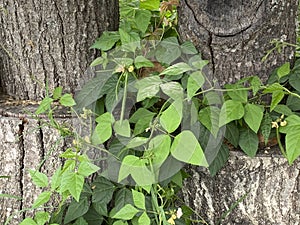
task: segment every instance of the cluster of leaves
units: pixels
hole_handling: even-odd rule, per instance
[[[21,225],[60,224],[110,224],[117,225],[128,224],[139,225],[162,224],[190,224],[192,211],[177,198],[176,194],[182,187],[182,183],[186,175],[181,169],[186,164],[207,167],[213,176],[221,169],[228,159],[230,146],[238,147],[251,157],[256,156],[261,136],[266,146],[270,137],[275,136],[284,155],[290,164],[300,155],[300,151],[297,147],[300,140],[300,120],[298,112],[300,108],[300,83],[298,77],[300,65],[298,61],[292,70],[287,62],[275,71],[265,87],[257,76],[244,78],[234,84],[228,84],[222,89],[216,88],[203,71],[208,62],[203,60],[193,45],[189,42],[180,43],[176,36],[176,7],[178,2],[173,0],[160,2],[159,0],[129,1],[122,0],[121,5],[121,19],[119,31],[105,32],[91,47],[101,51],[101,56],[95,59],[90,66],[96,67],[97,73],[74,98],[69,94],[62,94],[62,88],[56,88],[51,96],[45,97],[35,114],[47,113],[50,120],[50,125],[59,130],[63,136],[73,137],[73,145],[60,155],[64,163],[49,180],[46,175],[34,169],[30,172],[33,182],[44,190],[33,204],[32,209],[41,208],[53,198],[59,196],[60,202],[58,209],[54,213],[38,212],[34,218],[26,218]],[[69,108],[76,114],[83,127],[92,132],[83,137],[74,131],[57,123],[52,116],[57,103]],[[98,150],[101,158],[90,160],[87,152],[92,149]],[[281,136],[285,137],[285,150],[281,142]],[[197,223],[205,223],[199,215]],[[264,100],[265,96],[271,96],[271,100]],[[96,178],[91,180],[90,176],[96,173]],[[182,208],[183,214],[178,213]]]

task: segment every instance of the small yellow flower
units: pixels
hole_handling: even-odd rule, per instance
[[[87,136],[84,137],[85,142],[90,143],[91,143],[90,140],[91,139]]]
[[[134,71],[134,67],[131,65],[130,67],[129,65],[128,72],[133,72]]]
[[[274,128],[278,129],[279,127],[277,122],[272,122],[272,128]]]
[[[173,221],[177,218],[176,215],[172,214],[170,218],[169,218],[167,222],[171,224],[171,225],[175,225],[175,221]]]
[[[283,120],[285,121],[280,122],[280,126],[284,127],[285,126],[287,125],[287,121]]]

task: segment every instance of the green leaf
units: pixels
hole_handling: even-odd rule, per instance
[[[91,67],[95,67],[95,66],[103,64],[104,60],[102,57],[98,57],[94,60],[93,61],[90,65]]]
[[[278,78],[280,79],[285,76],[287,76],[290,72],[290,64],[291,63],[287,62],[286,63],[279,67],[277,71]]]
[[[32,206],[33,208],[37,208],[42,205],[46,203],[50,200],[51,192],[47,191],[48,192],[42,192],[34,202]]]
[[[23,220],[19,225],[37,225],[37,223],[31,218],[27,218]]]
[[[154,156],[152,160],[152,164],[154,168],[158,168],[161,166],[168,156],[170,152],[171,140],[171,138],[167,135],[159,135],[155,137],[151,139],[151,140],[149,143],[149,147],[148,151],[151,151],[150,155],[151,154],[155,155]]]
[[[134,207],[130,204],[127,204],[115,214],[112,217],[112,218],[126,220],[130,220],[140,211]]]
[[[73,225],[89,225],[87,221],[82,217],[79,217],[75,222]]]
[[[220,171],[223,168],[226,162],[228,161],[229,157],[229,150],[227,146],[226,145],[222,145],[217,155],[213,161],[209,166],[209,169],[211,176],[215,176],[219,170]]]
[[[225,125],[234,120],[238,120],[241,119],[244,115],[244,108],[241,102],[240,101],[228,100],[223,103],[220,114],[219,123],[219,127],[221,127],[224,125]]]
[[[295,111],[299,111],[300,109],[300,99],[294,96],[289,95],[287,99],[286,105],[292,110]]]
[[[134,61],[134,66],[135,64],[136,69],[139,69],[143,67],[154,67],[154,64],[149,60],[144,57],[139,55],[139,56],[136,57]]]
[[[92,184],[93,188],[94,186],[92,197],[92,202],[95,203],[101,203],[107,205],[111,200],[114,192],[116,188],[115,185],[108,180],[103,177],[97,177],[95,181]]]
[[[137,208],[146,210],[145,201],[145,197],[143,193],[141,192],[136,191],[132,189],[132,192],[134,204]]]
[[[236,148],[238,147],[239,141],[239,130],[237,126],[234,122],[227,124],[226,127],[225,138]]]
[[[174,100],[183,99],[183,89],[181,85],[177,82],[168,82],[160,85],[160,87],[163,92]]]
[[[150,11],[146,10],[136,10],[135,17],[135,23],[138,29],[143,33],[145,33],[146,32],[148,27],[150,23],[151,17],[152,15]]]
[[[159,91],[160,87],[160,85],[162,82],[162,81],[159,76],[154,76],[150,77],[147,77],[137,81],[135,85],[135,86],[138,90],[137,97],[137,102],[139,102],[147,98],[151,98],[155,96]]]
[[[256,133],[257,133],[260,127],[263,116],[264,108],[261,107],[253,104],[251,104],[250,103],[245,106],[245,112],[244,119],[247,124],[250,128],[252,130]]]
[[[128,223],[126,222],[121,221],[123,220],[119,220],[117,221],[116,221],[112,224],[115,225],[128,225]]]
[[[133,199],[132,193],[128,188],[124,187],[122,188],[116,192],[114,199],[115,201],[115,210],[118,211],[122,208],[127,204],[131,204],[132,205],[134,204]]]
[[[220,112],[221,110],[217,107],[213,106],[209,106],[200,110],[199,115],[199,120],[214,136],[216,138],[219,130],[219,122]]]
[[[253,96],[255,96],[259,90],[260,90],[262,85],[263,85],[259,77],[257,76],[253,76],[249,81],[252,88],[253,94]]]
[[[106,204],[103,202],[95,202],[93,203],[92,204],[92,205],[96,212],[100,215],[104,216],[108,216],[108,213],[107,204]]]
[[[248,100],[248,91],[246,90],[237,90],[243,88],[244,88],[244,86],[236,84],[226,84],[225,86],[228,91],[227,92],[227,93],[231,99],[235,101],[239,101],[243,103],[246,103]]]
[[[297,129],[290,129],[289,132],[287,132],[285,140],[286,144],[286,150],[288,161],[290,165],[300,156],[300,147],[299,149],[300,143],[300,125],[299,123]]]
[[[35,112],[36,115],[38,115],[45,112],[46,111],[50,109],[51,105],[51,104],[54,100],[53,99],[49,97],[45,97],[42,101],[39,106]]]
[[[62,95],[62,92],[63,88],[61,87],[56,87],[53,92],[53,99],[55,100],[59,99]]]
[[[76,219],[82,216],[88,212],[89,208],[89,203],[87,198],[85,197],[78,202],[74,201],[71,202],[70,206],[69,206],[64,219],[64,224],[67,224]]]
[[[62,170],[61,167],[58,167],[54,174],[53,175],[51,179],[51,191],[54,191],[55,190],[60,186],[61,182],[61,174]]]
[[[160,6],[160,0],[141,0],[140,3],[140,8],[143,9],[155,11],[158,11]]]
[[[71,94],[64,94],[60,99],[59,101],[61,105],[65,106],[66,107],[71,107],[75,105],[76,105],[76,103],[73,98]]]
[[[205,81],[204,77],[201,71],[196,71],[189,75],[187,86],[187,95],[190,100],[200,88],[201,88]]]
[[[187,64],[183,62],[181,62],[176,64],[175,64],[167,68],[159,74],[162,75],[179,75],[185,72],[190,71],[193,69]]]
[[[169,65],[170,64],[174,61],[181,56],[181,50],[178,41],[179,40],[175,37],[169,37],[160,42],[161,43],[157,46],[155,54],[156,58],[160,63]]]
[[[116,43],[116,42],[120,40],[120,36],[118,32],[106,31],[104,31],[100,38],[96,40],[96,41],[91,47],[91,48],[95,48],[104,51],[110,50]]]
[[[120,39],[121,39],[122,44],[122,48],[126,51],[130,51],[134,52],[140,45],[140,38],[138,34],[139,33],[131,32],[129,33],[124,30],[121,28],[119,28]]]
[[[289,83],[293,88],[299,92],[300,92],[300,84],[299,79],[300,81],[300,76],[299,72],[300,70],[296,71],[291,74],[289,79]]]
[[[193,56],[193,57],[189,59],[189,65],[191,65],[195,68],[199,70],[201,70],[210,62],[207,60],[203,60],[200,55],[197,55]]]
[[[131,135],[130,125],[128,120],[119,120],[115,122],[114,126],[114,130],[118,135],[126,137],[130,137]]]
[[[134,135],[137,135],[144,132],[150,125],[152,121],[154,116],[157,113],[154,113],[144,108],[140,108],[130,117],[129,122],[132,123],[136,123],[135,126],[134,131]]]
[[[160,123],[165,130],[169,133],[171,133],[175,131],[179,126],[181,122],[182,118],[182,107],[183,109],[182,100],[180,99],[178,100],[173,102],[167,109],[163,111],[160,117]]]
[[[87,177],[92,174],[96,172],[101,169],[99,167],[89,162],[81,162],[78,168],[78,173],[86,177]]]
[[[143,137],[136,137],[132,139],[131,139],[126,146],[128,149],[133,148],[135,148],[139,146],[143,145],[149,141],[149,138]]]
[[[290,108],[286,105],[280,104],[278,104],[274,109],[273,111],[278,112],[276,113],[282,114],[286,116],[289,116],[294,114]]]
[[[274,83],[274,84],[267,86],[267,87],[263,92],[264,94],[268,93],[272,93],[276,91],[283,91],[284,89],[284,87],[278,83]]]
[[[198,52],[196,48],[195,47],[192,42],[188,41],[185,42],[180,46],[182,53],[187,54],[197,54]]]
[[[285,120],[287,121],[287,126],[281,127],[280,128],[280,132],[283,133],[288,133],[293,131],[294,130],[298,130],[299,127],[300,129],[300,117],[296,115],[290,115],[292,116],[288,116]]]
[[[83,188],[84,180],[84,176],[75,173],[70,171],[66,171],[63,175],[62,179],[61,188],[61,193],[62,193],[68,190],[72,196],[76,201],[79,201],[79,199],[81,192]]]
[[[20,200],[22,200],[22,198],[14,195],[6,194],[0,194],[0,198],[10,198]]]
[[[47,187],[48,185],[48,179],[46,175],[38,171],[32,170],[29,171],[29,172],[33,182],[36,186],[41,187]]]
[[[255,156],[258,149],[258,146],[259,142],[257,134],[252,131],[253,130],[247,129],[242,129],[240,132],[239,146],[241,147],[241,148],[248,156],[253,157]]]
[[[270,107],[270,111],[273,111],[275,107],[279,104],[284,97],[285,93],[282,91],[274,91],[272,94],[272,99]]]
[[[114,121],[114,119],[111,113],[107,112],[97,117],[95,121],[98,123],[96,126],[94,131],[92,135],[92,143],[95,145],[101,144],[108,140],[112,135],[112,124]]]
[[[50,216],[48,212],[37,212],[34,217],[35,222],[36,220],[37,225],[42,225],[46,224],[47,221],[48,223]]]
[[[272,127],[271,126],[272,119],[269,113],[267,112],[266,112],[263,118],[260,129],[262,135],[265,141],[265,145],[267,145],[269,137],[270,136]]]
[[[208,167],[208,165],[205,156],[201,147],[199,143],[196,138],[192,132],[188,130],[184,130],[174,138],[170,151],[173,157],[180,161],[194,165]]]
[[[138,221],[139,225],[151,225],[151,221],[149,217],[146,212],[142,212],[144,213],[139,217]]]

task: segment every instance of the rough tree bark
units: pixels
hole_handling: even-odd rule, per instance
[[[28,170],[37,167],[43,159],[47,157],[47,162],[40,169],[50,175],[53,173],[53,168],[62,163],[58,156],[66,146],[65,142],[60,140],[59,134],[52,129],[44,126],[37,120],[28,116],[28,112],[33,112],[37,106],[32,104],[44,96],[46,82],[51,90],[57,86],[63,86],[65,91],[74,92],[81,83],[89,78],[85,72],[96,53],[88,48],[104,30],[114,30],[118,28],[119,13],[118,0],[94,0],[78,1],[72,0],[36,1],[32,0],[26,1],[0,0],[0,90],[11,97],[0,94],[0,176],[9,176],[9,179],[0,178],[0,193],[18,196],[23,199],[0,198],[0,220],[1,224],[10,216],[19,211],[29,207],[41,191],[31,183]],[[18,224],[25,216],[29,215],[31,211],[15,214],[13,219],[9,224]],[[58,121],[70,123],[70,118],[66,119],[58,115]]]
[[[283,39],[288,42],[295,43],[296,37],[296,23],[298,4],[298,0],[279,0],[275,1],[267,0],[234,0],[230,1],[224,0],[181,0],[179,12],[179,31],[182,38],[192,40],[204,57],[210,61],[210,69],[207,75],[217,79],[221,85],[233,82],[247,76],[257,75],[266,81],[272,70],[287,61],[291,61],[295,50],[291,48],[285,48],[281,55],[275,52],[264,62],[260,61],[266,52],[273,47],[269,42],[273,39]],[[183,193],[186,203],[193,208],[201,215],[203,215],[209,224],[216,224],[223,214],[244,195],[249,192],[247,196],[231,213],[222,224],[241,224],[245,225],[252,224],[300,224],[299,191],[299,160],[291,168],[282,156],[261,154],[254,158],[247,157],[242,153],[232,152],[229,160],[225,167],[215,177],[211,177],[208,172],[199,168],[190,168],[191,177],[186,184]]]
[[[24,1],[0,0],[0,85],[4,92],[19,99],[39,99],[43,97],[45,92],[45,84],[47,81],[50,89],[56,86],[63,86],[65,90],[73,92],[84,77],[87,66],[95,56],[95,52],[88,49],[103,30],[111,30],[117,28],[118,20],[118,0],[91,0],[80,2],[74,0],[68,1],[49,0],[37,1],[32,0]]]
[[[273,39],[284,40],[291,43],[295,43],[296,37],[296,24],[298,0],[278,0],[276,1],[266,0],[189,0],[182,0],[179,9],[179,32],[182,38],[192,40],[204,57],[210,61],[210,66],[213,78],[217,78],[221,85],[225,83],[230,83],[246,76],[259,75],[265,82],[271,71],[286,61],[291,61],[294,52],[294,48],[285,48],[281,54],[274,53],[264,62],[261,61],[266,52],[273,47],[270,43]]]

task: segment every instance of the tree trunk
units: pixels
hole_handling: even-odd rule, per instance
[[[56,86],[63,86],[67,92],[73,92],[80,83],[82,79],[87,79],[85,72],[88,66],[95,56],[95,52],[89,48],[100,34],[105,30],[117,29],[118,23],[118,0],[90,0],[79,2],[74,0],[68,1],[49,1],[45,0],[41,1],[22,1],[2,0],[0,3],[0,90],[18,99],[41,99],[45,93],[45,83],[52,89]]]
[[[300,220],[300,207],[299,203],[300,199],[300,185],[299,181],[300,169],[300,160],[295,161],[293,166],[289,166],[286,159],[282,157],[278,149],[271,154],[261,154],[254,158],[250,158],[239,152],[232,152],[229,160],[226,166],[213,178],[209,174],[209,172],[199,168],[191,168],[189,172],[192,174],[191,178],[187,181],[183,190],[185,202],[203,216],[208,224],[218,224],[219,219],[235,204],[239,203],[235,207],[221,224],[236,225],[258,225],[262,224],[273,225],[284,225],[299,224]],[[245,199],[241,199],[244,195]]]
[[[231,83],[247,76],[258,75],[265,81],[273,70],[284,62],[289,61],[293,58],[294,49],[290,47],[286,48],[280,53],[273,52],[265,62],[261,61],[267,51],[274,47],[270,42],[274,39],[280,40],[282,39],[290,43],[295,43],[296,39],[296,32],[297,0],[281,0],[277,1],[263,0],[234,0],[230,1],[226,0],[181,0],[179,11],[179,33],[183,39],[192,40],[203,55],[204,58],[210,60],[211,77],[217,79],[221,85],[227,83]]]
[[[29,116],[28,112],[34,112],[37,106],[31,104],[45,96],[45,88],[47,84],[50,90],[57,86],[63,86],[66,92],[73,92],[92,75],[85,72],[89,64],[95,57],[95,51],[88,49],[104,30],[117,30],[119,21],[118,0],[95,0],[77,1],[73,0],[53,1],[23,1],[1,0],[0,5],[0,154],[1,158],[0,169],[0,176],[9,176],[9,178],[0,177],[0,194],[10,194],[23,199],[5,198],[1,197],[0,206],[0,224],[13,215],[13,219],[8,224],[19,224],[24,217],[30,215],[31,211],[14,214],[31,206],[36,197],[42,190],[33,185],[29,176],[29,169],[37,169],[41,162],[46,159],[40,170],[51,176],[54,168],[63,163],[59,159],[59,154],[66,148],[67,144],[54,129],[43,126],[40,121]],[[71,123],[71,118],[64,118],[66,113],[62,112],[57,121]],[[11,97],[5,97],[1,92],[9,95]],[[27,99],[31,101],[22,101]]]

